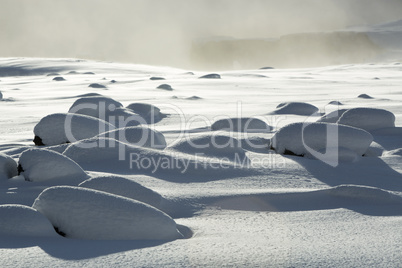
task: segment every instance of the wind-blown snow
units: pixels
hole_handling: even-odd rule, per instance
[[[104,240],[172,240],[184,237],[177,230],[175,221],[167,215],[159,210],[144,203],[130,199],[100,191],[93,190],[81,187],[59,186],[44,189],[32,206],[47,217],[60,234],[70,238]]]
[[[14,204],[12,205],[0,205],[0,235],[7,236],[34,237],[56,237],[58,236],[48,219],[36,210],[30,207],[21,205]]]
[[[86,173],[79,165],[69,158],[59,153],[45,149],[28,149],[22,153],[19,159],[19,165],[25,180],[35,182],[59,179],[71,179],[73,182],[77,179],[85,180],[88,176]]]

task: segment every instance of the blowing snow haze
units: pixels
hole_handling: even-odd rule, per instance
[[[257,68],[265,66],[286,67],[299,67],[369,61],[378,55],[380,48],[363,33],[356,33],[341,31],[352,26],[368,26],[402,19],[402,1],[398,0],[287,0],[283,1],[271,0],[170,0],[166,1],[158,0],[135,1],[127,0],[110,1],[90,0],[81,1],[45,0],[34,1],[8,0],[0,0],[0,57],[66,57],[172,66],[184,68],[207,69]]]

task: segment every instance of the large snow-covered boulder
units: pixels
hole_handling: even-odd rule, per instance
[[[11,157],[4,154],[0,153],[0,180],[7,179],[11,178],[17,175],[18,175],[17,166],[18,166],[16,161],[12,158]]]
[[[338,109],[340,110],[335,110],[331,112],[325,114],[320,118],[316,121],[318,122],[329,123],[337,123],[337,122],[342,115],[348,110],[346,109]]]
[[[187,137],[176,142],[170,145],[168,149],[177,151],[198,156],[203,157],[211,157],[225,159],[239,163],[248,162],[249,160],[246,155],[245,150],[241,147],[241,143],[238,139],[226,135],[216,134],[205,134],[203,135],[193,136]]]
[[[137,114],[138,114],[143,118],[149,123],[153,123],[158,122],[165,116],[161,113],[159,108],[151,104],[143,103],[130,103],[126,108]]]
[[[49,220],[44,216],[36,210],[32,208],[27,206],[14,204],[8,205],[0,205],[0,235],[10,236],[33,237],[58,237],[58,236]]]
[[[35,149],[28,149],[22,153],[19,159],[19,170],[27,181],[32,181],[36,182],[59,179],[84,180],[88,178],[88,176],[84,170],[75,162],[69,158],[61,154],[51,150],[34,148]]]
[[[83,97],[76,100],[69,109],[69,113],[73,113],[78,114],[90,116],[106,120],[106,114],[110,111],[114,111],[115,109],[123,107],[121,103],[111,98],[105,96],[99,95],[101,96],[95,96]]]
[[[57,113],[43,117],[34,128],[35,137],[34,141],[36,145],[55,145],[72,142],[93,137],[101,133],[115,129],[114,126],[100,119],[84,115],[65,113]]]
[[[101,191],[133,199],[150,205],[157,208],[160,208],[162,200],[162,196],[158,193],[150,189],[145,187],[138,183],[133,180],[119,176],[112,175],[110,176],[103,176],[91,178],[78,185],[81,187],[83,187]]]
[[[47,217],[59,233],[67,237],[81,239],[108,240],[172,240],[184,237],[178,230],[175,222],[171,217],[159,210],[144,203],[120,196],[81,187],[58,186],[45,189],[37,198],[32,206]]]
[[[212,131],[213,130],[223,130],[237,132],[268,132],[272,130],[272,127],[260,119],[257,118],[253,118],[245,117],[243,118],[226,118],[215,121],[211,126]]]
[[[158,149],[164,149],[167,145],[163,134],[156,130],[151,129],[147,127],[138,126],[136,127],[129,127],[116,129],[111,131],[99,134],[98,137],[112,138],[118,140],[122,142],[127,143],[138,146],[151,148]]]
[[[318,112],[319,110],[317,107],[308,103],[300,102],[284,102],[286,103],[281,103],[277,106],[275,111],[272,112],[275,114],[290,114],[308,116],[312,115]]]
[[[362,156],[367,150],[373,139],[371,134],[364,130],[348,126],[329,123],[292,123],[281,128],[271,139],[271,148],[280,154],[291,154],[301,156],[314,156],[318,153],[322,154],[326,152],[338,153],[348,158],[352,157],[351,156],[352,151],[358,156]]]
[[[393,113],[383,109],[371,108],[354,108],[346,111],[342,115],[337,122],[339,124],[351,126],[363,129],[367,131],[372,131],[383,128],[395,127],[395,116]]]
[[[69,109],[69,113],[85,115],[97,118],[106,121],[115,126],[119,128],[130,126],[136,126],[142,124],[146,124],[146,120],[139,115],[135,113],[128,109],[124,108],[121,103],[111,98],[103,96],[95,96],[91,97],[83,97],[76,100]]]

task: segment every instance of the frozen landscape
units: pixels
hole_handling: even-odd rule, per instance
[[[375,54],[365,62],[302,68],[277,68],[269,65],[248,69],[202,71],[169,67],[61,58],[0,58],[0,267],[332,267],[402,267],[402,20],[371,26],[349,28],[345,31],[362,34],[375,49]]]

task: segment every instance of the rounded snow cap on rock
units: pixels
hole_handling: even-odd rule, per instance
[[[117,107],[118,108],[124,107],[121,103],[111,98],[104,96],[95,96],[91,97],[83,97],[76,100],[69,109],[69,113],[81,114],[98,118],[102,118],[102,117],[106,118],[106,114],[110,111],[114,111]]]
[[[98,137],[112,138],[120,141],[126,143],[142,147],[145,147],[157,149],[164,149],[167,145],[163,134],[156,130],[153,130],[147,127],[137,126],[139,127],[129,127],[116,129],[111,131],[99,134]]]
[[[343,114],[344,113],[348,110],[346,109],[339,109],[341,110],[336,110],[328,113],[324,115],[320,118],[316,121],[318,122],[331,123],[336,123]]]
[[[351,126],[363,129],[367,131],[371,131],[383,128],[395,127],[395,115],[387,110],[374,108],[354,108],[346,111],[342,115],[337,122],[339,124]]]
[[[142,202],[116,195],[81,187],[57,186],[45,189],[34,202],[33,207],[47,217],[59,233],[71,238],[101,240],[172,240],[184,237],[177,229],[176,223],[170,216],[159,210]]]
[[[318,112],[319,110],[317,107],[308,103],[300,102],[287,102],[279,104],[276,108],[278,108],[272,113],[277,114],[286,114],[303,115],[307,116],[312,115]]]
[[[133,112],[138,114],[142,116],[147,116],[152,115],[156,117],[159,117],[160,115],[160,109],[157,107],[151,104],[143,103],[130,103],[126,108],[133,111]]]
[[[157,208],[160,208],[162,199],[161,195],[154,191],[141,185],[133,180],[119,176],[112,175],[110,176],[103,176],[91,178],[85,181],[77,186],[105,192],[121,196],[143,202]]]
[[[74,180],[81,179],[81,181],[87,178],[88,176],[84,170],[75,162],[71,159],[59,153],[45,149],[33,148],[35,149],[28,149],[21,154],[19,161],[19,169],[23,174],[25,180],[37,182],[58,179],[69,179]]]
[[[4,154],[0,153],[0,180],[7,179],[11,178],[18,175],[17,162],[12,158],[11,157]]]
[[[204,75],[198,78],[203,79],[221,79],[221,76],[220,75],[215,73],[211,73],[211,74]]]
[[[44,216],[36,210],[30,207],[22,205],[13,204],[11,205],[0,205],[0,234],[8,236],[36,237],[58,237],[58,236],[49,220]]]
[[[35,137],[34,141],[36,145],[55,145],[72,142],[93,137],[103,132],[115,129],[114,126],[100,119],[85,115],[73,114],[56,113],[47,116],[41,119],[38,124],[34,128]]]
[[[322,157],[324,159],[327,157],[331,157],[330,153],[337,153],[339,148],[341,147],[339,155],[336,155],[337,161],[339,156],[347,158],[351,156],[350,151],[355,152],[358,156],[362,156],[367,150],[373,139],[371,134],[364,130],[348,126],[328,123],[292,123],[281,128],[271,139],[271,148],[280,154],[285,154],[303,156],[312,156],[316,158]],[[328,151],[329,154],[322,153]]]
[[[273,128],[267,124],[263,121],[261,119],[255,118],[243,117],[245,118],[226,118],[218,120],[211,125],[211,129],[214,130],[222,130],[238,132],[270,132]]]

